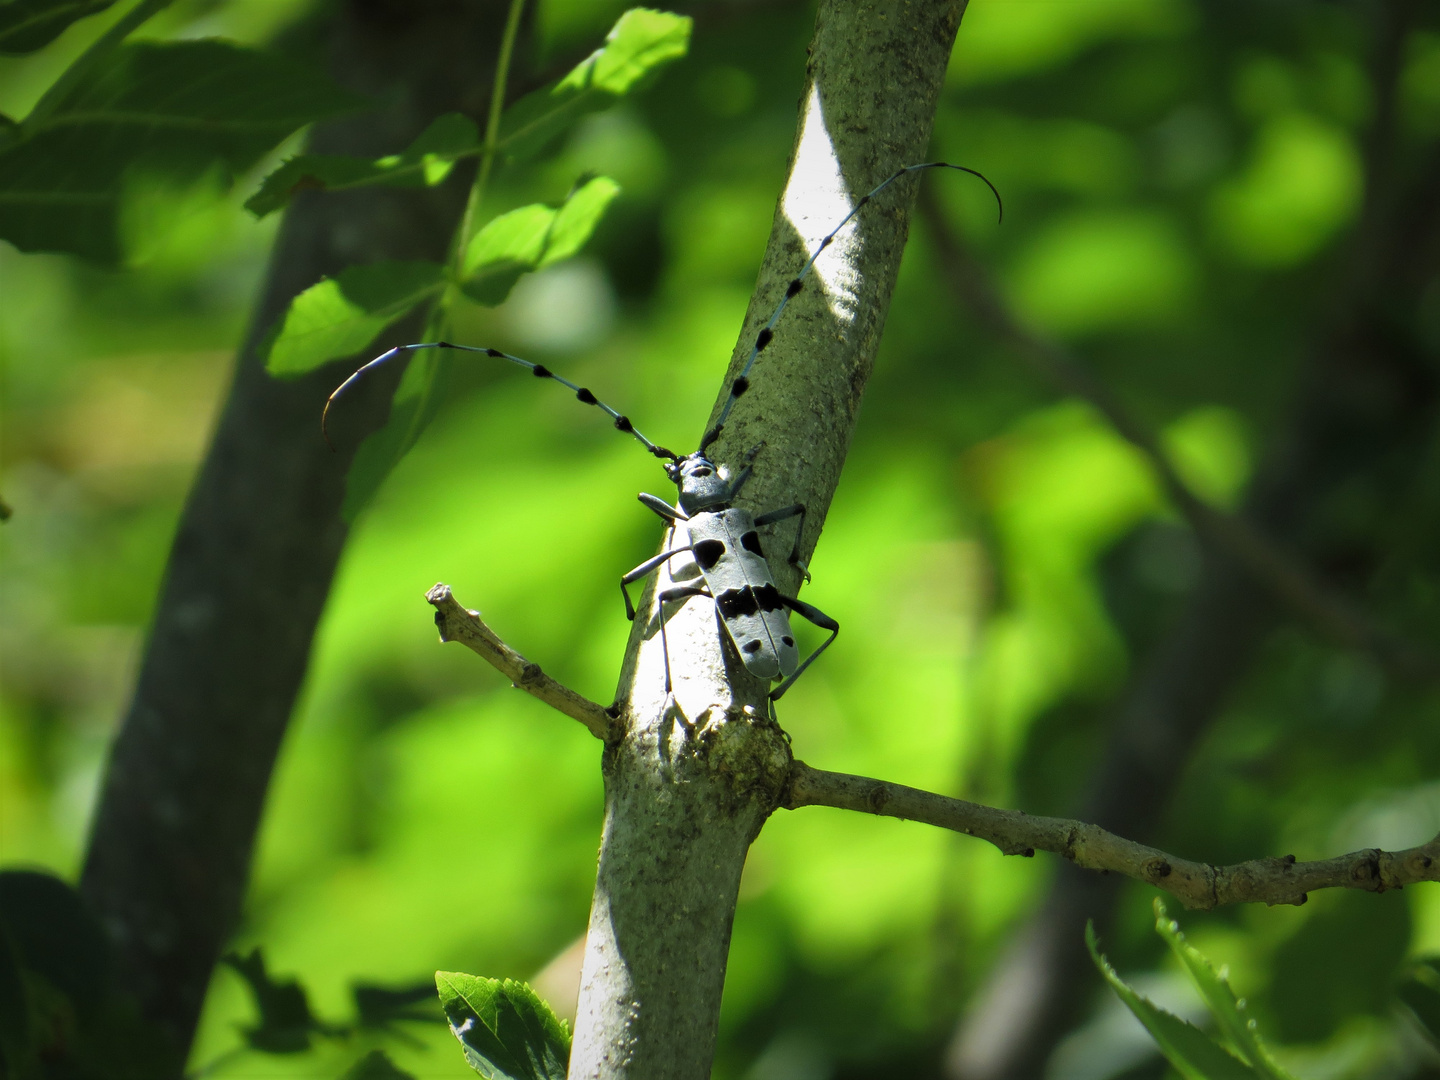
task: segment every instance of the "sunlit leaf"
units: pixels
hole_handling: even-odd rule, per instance
[[[285,377],[299,376],[334,359],[351,356],[367,348],[383,330],[444,288],[445,270],[435,263],[418,262],[384,262],[347,268],[334,278],[323,280],[294,298],[270,347],[266,368],[274,375]]]
[[[619,193],[618,185],[607,177],[595,177],[572,192],[558,209],[539,204],[526,205],[492,220],[472,238],[464,257],[461,286],[468,296],[481,303],[493,306],[503,301],[523,273],[545,267],[575,255],[589,239],[609,204]]]
[[[525,97],[503,115],[499,145],[509,157],[520,159],[539,151],[547,142],[584,115],[608,107],[627,94],[637,90],[664,67],[687,54],[692,23],[689,17],[640,7],[623,13],[607,36],[604,44],[557,82]]]
[[[1155,1005],[1125,983],[1099,950],[1093,924],[1087,924],[1086,943],[1095,964],[1115,992],[1150,1033],[1164,1056],[1186,1080],[1264,1080],[1265,1075],[1238,1059],[1201,1030],[1183,1019]]]
[[[503,981],[450,972],[436,972],[436,983],[442,1005],[453,1032],[461,1043],[468,1063],[487,1080],[565,1080],[571,1042],[568,1028],[527,984],[507,979]]]
[[[1154,902],[1157,932],[1179,960],[1200,992],[1221,1030],[1241,1056],[1268,1080],[1295,1080],[1292,1076],[1274,1062],[1260,1038],[1254,1022],[1243,1015],[1245,1004],[1236,997],[1223,973],[1218,973],[1202,954],[1187,942],[1177,923],[1169,918],[1162,900],[1156,898]]]
[[[491,306],[501,304],[521,276],[536,267],[544,252],[547,235],[555,219],[555,210],[540,204],[532,204],[501,215],[491,221],[473,237],[466,250],[461,287],[474,301]]]
[[[590,180],[571,194],[558,210],[547,238],[544,251],[537,265],[541,269],[575,255],[591,237],[608,207],[620,191],[619,185],[609,177],[599,176]]]
[[[308,154],[290,158],[265,178],[260,189],[244,204],[256,217],[262,217],[285,206],[296,193],[305,190],[341,190],[370,185],[413,186],[437,185],[446,178],[457,161],[478,151],[479,143],[478,131],[473,121],[457,112],[437,117],[403,153],[375,159]]]
[[[108,263],[119,260],[118,212],[126,171],[137,164],[165,176],[194,177],[218,160],[233,173],[249,168],[259,157],[304,124],[367,104],[310,67],[252,48],[217,40],[140,42],[124,46],[97,64],[37,127],[21,127],[22,139],[0,151],[0,236],[24,251],[65,251]]]
[[[0,55],[21,55],[35,51],[47,45],[75,21],[104,10],[111,6],[114,0],[12,0],[8,3],[0,4]]]

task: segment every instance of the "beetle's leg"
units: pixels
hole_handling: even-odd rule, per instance
[[[657,597],[657,608],[659,612],[660,631],[665,670],[665,690],[668,695],[672,693],[672,682],[668,651],[668,642],[665,629],[666,623],[663,608],[665,603],[694,596],[711,597],[710,592],[703,587],[681,585],[663,590]]]
[[[803,536],[806,507],[798,503],[759,515],[755,520],[756,527],[772,524],[798,516],[800,519],[791,553],[788,560],[791,565],[796,567],[801,571],[805,581],[809,582],[811,578],[807,565],[800,559],[800,546]]]
[[[805,618],[813,624],[823,629],[831,631],[830,637],[821,645],[787,678],[770,695],[770,701],[778,700],[809,666],[837,638],[840,627],[836,621],[815,607],[797,599],[781,595],[780,599],[786,607]]]
[[[640,580],[674,555],[691,550],[690,544],[662,552],[640,564],[621,578],[621,588],[626,608],[628,620],[633,621],[637,613],[628,595],[626,586]]]
[[[659,497],[646,493],[640,493],[637,497],[640,502],[663,519],[672,522],[682,522],[688,520],[687,516],[682,510],[671,506]]]
[[[725,497],[725,502],[727,505],[732,503],[745,483],[751,476],[753,469],[750,465],[746,465],[735,478],[731,484]]]

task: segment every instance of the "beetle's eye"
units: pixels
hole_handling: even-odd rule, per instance
[[[712,470],[710,468],[702,467],[694,470],[692,475],[696,477],[707,477],[712,474]]]

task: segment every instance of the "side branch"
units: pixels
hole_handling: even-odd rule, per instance
[[[793,763],[788,791],[782,804],[787,810],[815,804],[922,822],[986,840],[1007,855],[1033,856],[1036,849],[1060,854],[1082,868],[1119,873],[1172,893],[1189,908],[1207,910],[1232,903],[1304,904],[1310,891],[1325,888],[1349,888],[1380,892],[1423,881],[1440,881],[1440,836],[1421,846],[1397,852],[1369,849],[1315,862],[1297,862],[1293,856],[1263,858],[1222,867],[1183,859],[1115,835],[1095,825],[1069,819],[1031,816],[1019,811],[999,809],[875,779],[814,769],[797,760]]]
[[[1083,361],[1062,344],[1025,326],[1010,308],[983,267],[970,256],[928,186],[922,189],[919,201],[951,291],[996,338],[1006,343],[1038,374],[1063,391],[1085,400],[1096,409],[1119,435],[1139,450],[1149,461],[1170,500],[1204,542],[1229,555],[1289,607],[1334,642],[1367,651],[1397,675],[1428,681],[1440,676],[1440,658],[1400,638],[1331,592],[1295,557],[1244,516],[1219,510],[1199,497],[1180,474],[1154,432],[1133,415],[1086,366]]]
[[[435,620],[443,642],[456,641],[471,649],[512,681],[514,685],[582,724],[596,737],[607,742],[617,735],[615,719],[606,708],[585,698],[544,673],[538,664],[530,662],[500,639],[481,619],[478,612],[466,609],[455,600],[448,585],[438,583],[426,593],[426,600],[436,608]]]

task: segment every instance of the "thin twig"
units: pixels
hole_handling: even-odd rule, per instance
[[[510,66],[525,0],[511,0],[498,54],[479,168],[471,187],[456,240],[452,263],[457,273],[461,271],[478,212],[486,190],[496,154],[500,125],[504,107]]]
[[[580,722],[597,738],[607,742],[616,736],[616,719],[606,708],[583,697],[544,673],[540,666],[529,661],[501,640],[481,619],[478,612],[466,609],[455,600],[448,585],[439,583],[427,592],[426,598],[436,609],[436,622],[442,641],[456,641],[471,649],[511,680],[514,685],[566,715]]]
[[[982,266],[969,256],[929,188],[921,191],[920,200],[949,288],[995,336],[1009,345],[1044,379],[1091,404],[1121,436],[1148,458],[1172,504],[1185,516],[1201,539],[1233,558],[1284,603],[1334,642],[1369,652],[1394,672],[1411,678],[1434,679],[1440,672],[1440,658],[1402,639],[1329,591],[1294,555],[1244,517],[1220,510],[1201,499],[1181,476],[1153,431],[1132,415],[1068,348],[1024,325],[1006,303]]]
[[[870,778],[814,769],[796,759],[783,807],[826,806],[918,821],[986,840],[1008,855],[1032,856],[1037,849],[1058,853],[1083,868],[1123,874],[1173,894],[1189,908],[1207,910],[1232,903],[1304,904],[1310,891],[1326,888],[1349,888],[1380,892],[1424,881],[1440,881],[1440,836],[1421,846],[1397,852],[1368,849],[1320,861],[1298,863],[1293,856],[1263,858],[1226,866],[1195,862],[1119,837],[1093,824],[1070,819],[1030,816]]]

